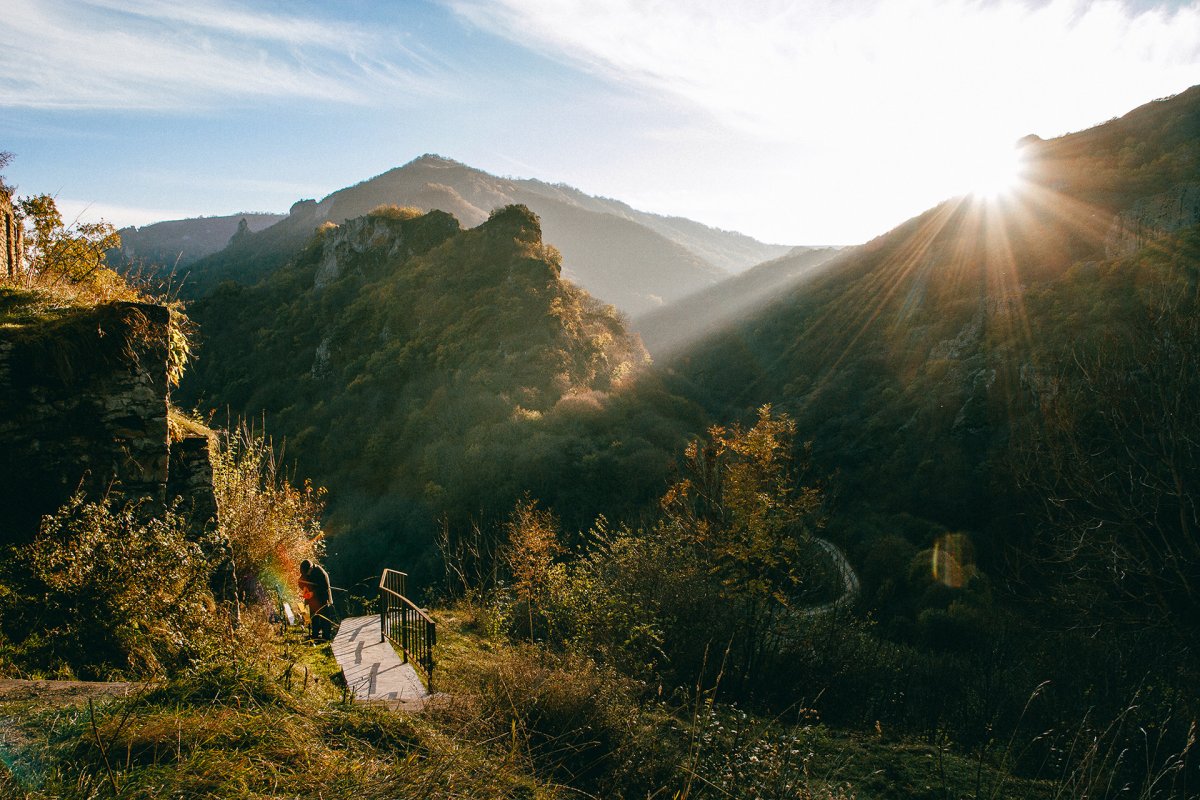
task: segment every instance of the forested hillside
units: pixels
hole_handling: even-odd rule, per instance
[[[232,215],[167,221],[136,227],[123,228],[118,232],[121,238],[120,246],[109,260],[131,261],[136,265],[151,268],[181,270],[203,257],[222,250],[240,230],[243,234],[259,231],[285,218],[282,214],[242,213]]]
[[[913,557],[928,541],[928,525],[968,532],[971,564],[1008,585],[1008,595],[1061,601],[1038,609],[1049,625],[1078,625],[1106,632],[1105,652],[1125,654],[1119,670],[1147,669],[1145,644],[1118,643],[1126,633],[1156,631],[1167,637],[1152,648],[1194,647],[1197,641],[1198,540],[1200,337],[1196,323],[1200,299],[1200,89],[1150,104],[1098,128],[1050,141],[1024,139],[1025,182],[1005,197],[952,199],[831,263],[822,274],[778,298],[774,304],[684,353],[665,366],[673,388],[703,404],[718,418],[746,418],[766,400],[793,415],[820,468],[837,474],[845,514],[838,523],[857,563],[867,564],[867,608],[901,641],[919,634],[930,613],[954,612],[954,597],[915,597],[881,564]]]
[[[577,528],[590,524],[597,514],[626,515],[660,492],[686,435],[701,428],[697,409],[663,392],[652,378],[634,382],[647,368],[647,353],[612,310],[560,278],[560,256],[543,242],[537,217],[523,207],[507,207],[476,228],[464,231],[450,214],[384,207],[341,226],[328,225],[257,287],[228,283],[191,309],[201,328],[200,359],[180,391],[188,403],[267,421],[270,433],[287,439],[287,450],[305,473],[330,488],[330,525],[338,534],[331,549],[366,574],[402,553],[409,565],[434,558],[433,534],[443,523],[461,526],[506,514],[524,491],[552,506]]]

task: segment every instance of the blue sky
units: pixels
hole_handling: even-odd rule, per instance
[[[53,193],[67,212],[124,224],[248,210],[285,211],[297,198],[320,197],[432,151],[497,174],[560,181],[655,212],[682,215],[784,244],[852,243],[872,237],[950,195],[970,190],[1005,161],[1013,141],[1030,132],[1046,137],[1084,128],[1200,82],[1200,3],[1059,0],[1020,2],[964,0],[722,0],[431,0],[237,3],[223,0],[6,0],[0,35],[0,148],[17,154],[6,175],[22,194]]]

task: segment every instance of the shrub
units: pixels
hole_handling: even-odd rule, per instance
[[[220,514],[219,530],[226,547],[240,597],[273,604],[298,601],[297,579],[300,561],[316,559],[323,551],[323,533],[319,524],[324,502],[324,489],[314,487],[307,479],[299,489],[288,481],[271,441],[242,423],[233,430],[222,433],[214,467],[214,482]]]
[[[640,740],[639,706],[628,680],[586,658],[570,653],[552,653],[535,645],[521,645],[504,649],[467,667],[471,673],[457,678],[476,693],[470,707],[462,705],[449,712],[485,729],[477,733],[505,744],[515,759],[527,761],[536,773],[601,796],[610,796],[639,751],[650,745]]]
[[[403,221],[412,219],[423,216],[425,212],[418,208],[411,206],[401,206],[394,204],[380,204],[367,213],[368,217]]]
[[[91,677],[128,675],[141,677],[159,675],[188,662],[198,654],[197,644],[214,629],[213,601],[206,583],[212,567],[204,550],[213,542],[193,539],[185,519],[171,511],[146,519],[141,505],[133,503],[118,507],[111,499],[87,503],[79,495],[52,515],[45,518],[33,543],[17,552],[8,567],[17,588],[4,598],[13,604],[4,615],[6,632],[12,640],[23,643],[25,656],[55,672]]]

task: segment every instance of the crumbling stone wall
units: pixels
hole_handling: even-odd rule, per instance
[[[167,494],[169,498],[179,498],[182,512],[189,515],[195,526],[202,526],[217,519],[218,509],[213,480],[212,440],[204,436],[189,436],[171,444],[170,449]]]
[[[22,270],[23,252],[23,230],[14,210],[11,193],[0,187],[0,273],[8,277],[14,277]]]
[[[0,329],[0,506],[0,542],[26,540],[35,533],[40,516],[53,512],[78,489],[97,499],[112,491],[149,505],[149,511],[164,507],[172,491],[189,490],[204,479],[202,461],[208,458],[207,447],[185,444],[176,460],[181,474],[171,481],[172,458],[168,429],[169,384],[167,380],[169,309],[155,304],[116,303],[78,310],[58,319]],[[198,512],[215,516],[215,500],[200,499],[192,503]],[[211,466],[209,462],[207,495],[212,498]]]

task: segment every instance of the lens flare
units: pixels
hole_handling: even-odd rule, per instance
[[[931,557],[932,574],[935,579],[952,588],[962,588],[976,572],[972,545],[968,535],[960,533],[950,533],[942,536],[935,541]]]

